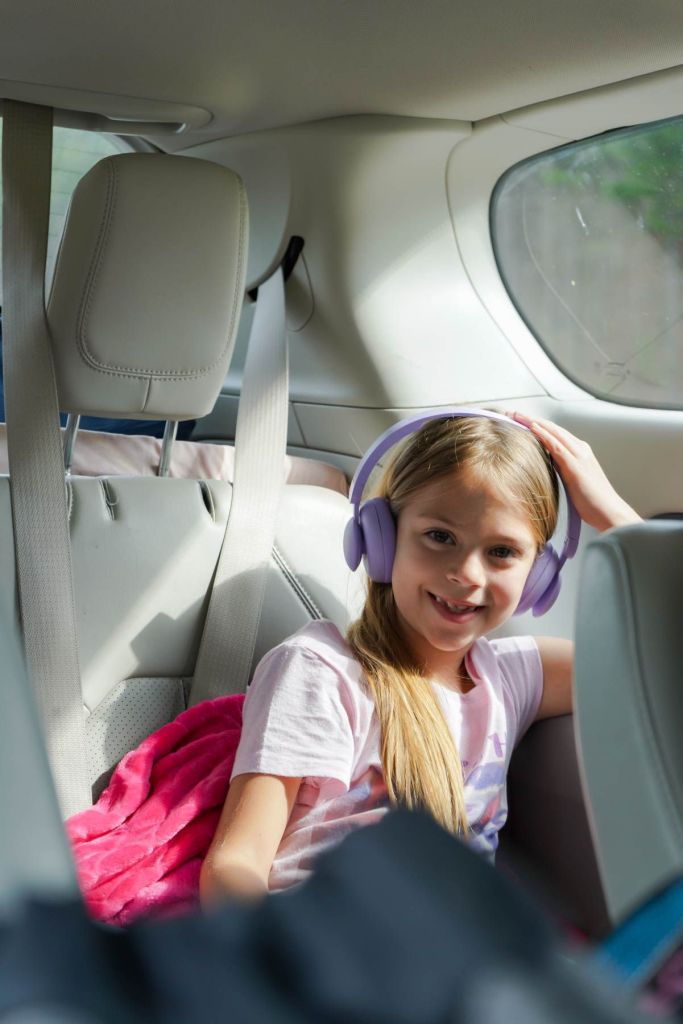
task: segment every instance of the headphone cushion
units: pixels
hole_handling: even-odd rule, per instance
[[[551,544],[546,544],[543,550],[535,561],[526,582],[518,605],[515,614],[521,614],[531,610],[535,616],[542,614],[550,608],[558,596],[560,587],[560,561],[559,556]]]
[[[560,592],[561,586],[561,577],[558,570],[551,583],[546,589],[539,599],[535,603],[533,609],[533,615],[537,617],[543,614],[550,609],[555,602]]]
[[[363,538],[361,527],[354,516],[346,524],[343,540],[343,547],[345,559],[349,568],[354,572],[358,567],[364,552],[363,543]]]
[[[362,535],[366,570],[370,578],[376,582],[387,583],[391,581],[396,542],[396,530],[394,518],[388,502],[382,498],[373,498],[363,504],[359,511],[360,527]]]

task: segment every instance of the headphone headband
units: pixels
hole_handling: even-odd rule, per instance
[[[410,433],[416,432],[426,423],[433,420],[460,417],[482,417],[506,422],[522,429],[526,428],[503,414],[465,407],[446,407],[438,411],[416,414],[402,420],[386,429],[373,443],[363,457],[351,482],[349,497],[354,506],[360,502],[363,490],[375,465],[388,450]]]
[[[528,431],[527,427],[503,414],[473,407],[446,407],[436,411],[417,414],[402,420],[388,428],[378,437],[365,454],[355,473],[350,486],[349,498],[354,507],[354,519],[359,522],[361,497],[366,484],[377,463],[388,450],[406,436],[418,430],[425,424],[433,420],[461,417],[477,417],[500,421],[519,429]],[[553,463],[557,475],[563,488],[567,507],[567,525],[565,539],[559,557],[558,570],[577,552],[580,534],[581,520],[570,498],[567,488],[561,475]]]

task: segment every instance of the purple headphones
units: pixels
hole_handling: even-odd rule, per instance
[[[502,421],[524,430],[528,428],[504,415],[479,409],[453,407],[432,413],[416,415],[403,420],[388,429],[377,439],[364,456],[352,480],[349,498],[355,510],[346,527],[344,537],[344,552],[347,564],[354,571],[363,557],[368,576],[376,582],[389,583],[391,579],[396,540],[395,521],[388,502],[383,498],[373,498],[361,504],[360,500],[371,471],[385,452],[405,436],[416,431],[429,421],[444,418],[477,416]],[[521,614],[531,609],[534,616],[539,616],[549,610],[558,596],[561,584],[560,573],[566,561],[575,555],[579,541],[581,520],[569,497],[564,481],[557,473],[565,493],[567,508],[567,531],[560,555],[550,543],[546,544],[533,565],[514,614]]]

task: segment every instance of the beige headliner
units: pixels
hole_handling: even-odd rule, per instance
[[[346,114],[381,113],[472,121],[546,99],[683,64],[683,6],[680,0],[363,0],[87,0],[14,0],[12,9],[4,3],[0,39],[0,79],[153,100],[192,105],[213,115],[209,124],[159,142],[164,148],[174,149],[210,138]]]

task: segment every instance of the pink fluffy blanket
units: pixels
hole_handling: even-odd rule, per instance
[[[93,807],[72,817],[67,823],[82,891],[90,913],[98,920],[123,926],[142,914],[172,915],[197,906],[199,870],[215,830],[227,791],[241,730],[243,694],[203,702],[189,709],[149,737],[123,758],[114,772],[109,785]]]

